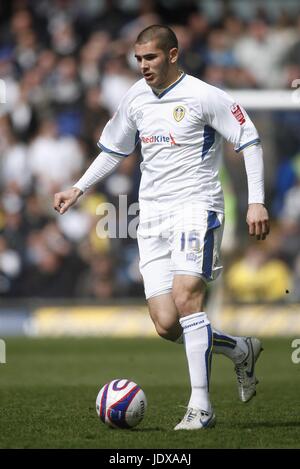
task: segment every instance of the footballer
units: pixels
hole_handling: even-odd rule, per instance
[[[63,215],[93,184],[101,180],[118,166],[122,160],[133,152],[137,143],[141,143],[142,159],[139,195],[140,219],[137,235],[140,257],[140,267],[150,314],[158,334],[165,339],[184,343],[190,377],[191,393],[184,417],[174,430],[193,430],[211,428],[215,423],[215,416],[209,393],[210,368],[212,352],[223,354],[233,361],[236,372],[240,399],[246,403],[256,394],[255,364],[262,349],[259,339],[252,337],[235,337],[213,328],[206,314],[204,301],[207,285],[217,277],[222,269],[219,260],[224,220],[224,200],[218,172],[220,163],[222,137],[233,144],[235,151],[243,154],[248,182],[248,210],[246,218],[250,234],[262,240],[269,234],[269,216],[264,204],[264,182],[263,151],[257,130],[244,109],[225,92],[185,73],[178,66],[178,42],[175,34],[168,26],[152,25],[138,35],[135,45],[135,56],[143,77],[132,86],[121,101],[115,114],[106,125],[98,142],[101,152],[74,187],[54,195],[54,208]]]

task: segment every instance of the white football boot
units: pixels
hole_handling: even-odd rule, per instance
[[[212,410],[210,413],[199,409],[194,409],[189,407],[183,419],[175,426],[174,430],[192,430],[205,429],[210,428],[214,426],[216,421],[215,415]]]
[[[260,354],[263,349],[260,340],[256,338],[246,337],[244,340],[248,348],[248,352],[246,356],[243,361],[235,366],[235,371],[237,376],[238,384],[238,389],[240,400],[245,403],[251,400],[256,394],[256,384],[258,384],[258,381],[255,375],[255,364]]]

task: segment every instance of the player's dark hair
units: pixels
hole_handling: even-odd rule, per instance
[[[178,41],[176,36],[172,29],[167,26],[161,25],[151,25],[140,32],[136,40],[136,44],[143,44],[153,40],[157,40],[157,44],[158,48],[165,51],[165,52],[169,52],[172,48],[178,48]]]

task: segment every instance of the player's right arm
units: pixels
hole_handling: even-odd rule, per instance
[[[73,187],[62,192],[56,193],[54,196],[54,208],[58,213],[63,214],[73,205],[76,203],[80,196],[96,183],[99,182],[111,173],[121,162],[122,158],[113,154],[102,152],[93,162],[79,180]]]
[[[53,203],[54,208],[58,213],[63,214],[73,205],[75,204],[82,193],[82,191],[75,187],[73,187],[69,189],[62,192],[56,193],[54,196],[54,205]]]
[[[73,187],[65,191],[54,194],[54,208],[58,213],[63,214],[73,205],[76,203],[80,196],[84,193],[93,185],[108,176],[119,165],[123,158],[132,153],[137,143],[137,130],[134,123],[131,118],[130,107],[130,98],[131,94],[129,91],[121,102],[115,114],[106,125],[98,142],[98,146],[103,150],[88,168],[81,178],[75,183]]]

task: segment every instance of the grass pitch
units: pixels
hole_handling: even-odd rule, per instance
[[[300,448],[300,366],[291,362],[291,339],[264,340],[264,349],[257,366],[257,375],[260,381],[257,396],[247,405],[238,400],[236,381],[232,363],[223,356],[213,355],[211,390],[211,396],[217,417],[217,427],[206,431],[186,432],[174,432],[173,428],[184,414],[189,395],[189,382],[185,354],[183,346],[166,342],[161,339],[62,339],[16,339],[8,338],[6,342],[7,352],[7,363],[0,366],[0,448],[218,448]],[[98,420],[95,409],[95,399],[102,385],[114,378],[127,378],[136,381],[144,390],[148,399],[148,410],[142,423],[133,430],[111,430]]]

